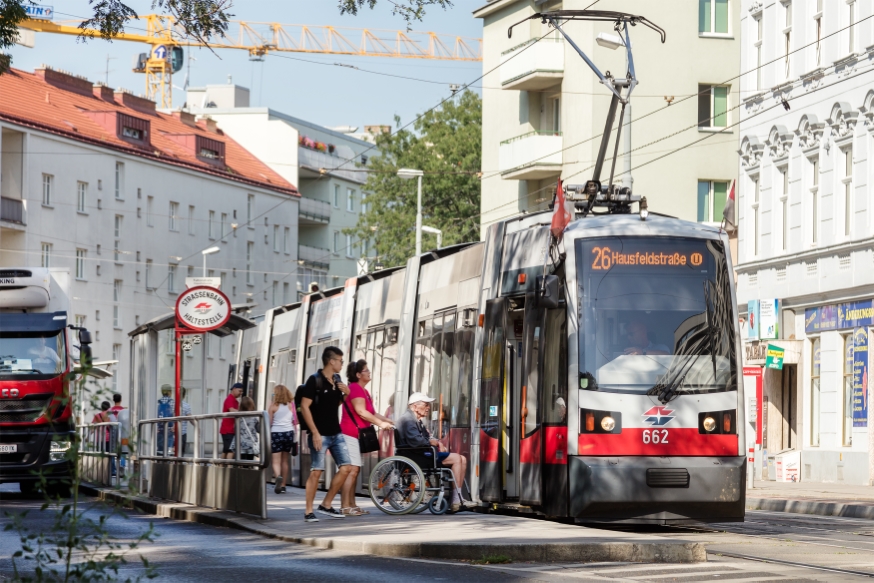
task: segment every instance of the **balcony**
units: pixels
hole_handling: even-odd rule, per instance
[[[332,252],[328,249],[312,247],[300,244],[298,247],[298,260],[311,267],[325,270],[329,269]]]
[[[561,132],[538,132],[534,131],[501,142],[499,148],[499,168],[502,178],[508,180],[539,180],[560,175],[563,161],[562,150],[562,137]]]
[[[530,40],[504,52],[501,56],[501,85],[503,89],[533,91],[540,91],[561,83],[563,77],[564,61],[564,43],[561,39],[548,38],[540,41]]]
[[[331,211],[331,207],[328,202],[302,197],[301,196],[299,208],[299,220],[301,224],[316,225],[323,225],[330,223]]]
[[[341,154],[339,147],[336,155],[301,146],[299,146],[298,151],[299,174],[301,178],[316,178],[327,174],[362,184],[366,183],[366,173],[357,170],[357,164],[361,162],[361,156],[356,156],[350,148],[342,148],[349,151]]]
[[[26,218],[24,206],[22,200],[4,197],[0,197],[0,220],[19,225],[26,226]]]

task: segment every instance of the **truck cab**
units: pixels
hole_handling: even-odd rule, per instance
[[[74,349],[83,360],[90,360],[90,336],[86,330],[78,329],[76,335],[68,324],[69,300],[69,272],[42,268],[2,268],[0,272],[0,483],[18,482],[23,492],[31,491],[40,481],[40,474],[46,477],[49,489],[62,492],[68,488],[65,481],[73,472],[66,452],[75,442],[75,426],[70,386],[77,369],[73,356]],[[79,346],[73,346],[73,339],[79,340]]]

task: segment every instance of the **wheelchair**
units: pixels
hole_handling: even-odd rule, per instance
[[[417,514],[427,509],[433,514],[438,515],[446,513],[450,506],[451,497],[455,486],[455,479],[450,468],[442,465],[437,458],[438,448],[431,446],[419,448],[396,448],[394,456],[382,460],[372,471],[370,477],[369,490],[371,498],[376,507],[387,514],[398,515],[410,513]],[[395,429],[395,443],[399,443],[399,435]]]

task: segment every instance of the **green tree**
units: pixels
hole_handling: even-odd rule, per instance
[[[455,99],[447,100],[441,107],[427,112],[416,121],[412,131],[403,129],[390,134],[381,134],[375,139],[380,153],[371,158],[368,167],[366,212],[361,214],[357,226],[346,231],[359,240],[367,240],[373,243],[368,250],[369,257],[379,256],[379,264],[386,266],[401,265],[415,252],[415,222],[417,202],[416,180],[403,180],[396,175],[399,167],[423,170],[423,224],[443,230],[443,246],[479,239],[481,144],[481,98],[471,91],[466,91]],[[423,249],[436,247],[434,236],[423,234]]]

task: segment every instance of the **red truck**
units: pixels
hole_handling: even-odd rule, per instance
[[[69,271],[44,268],[0,268],[0,483],[18,482],[23,493],[33,491],[40,482],[40,474],[46,477],[49,493],[63,495],[68,492],[72,466],[65,455],[75,440],[75,423],[70,393],[79,365],[74,359],[74,354],[82,361],[91,361],[90,332],[68,324],[69,302]]]

